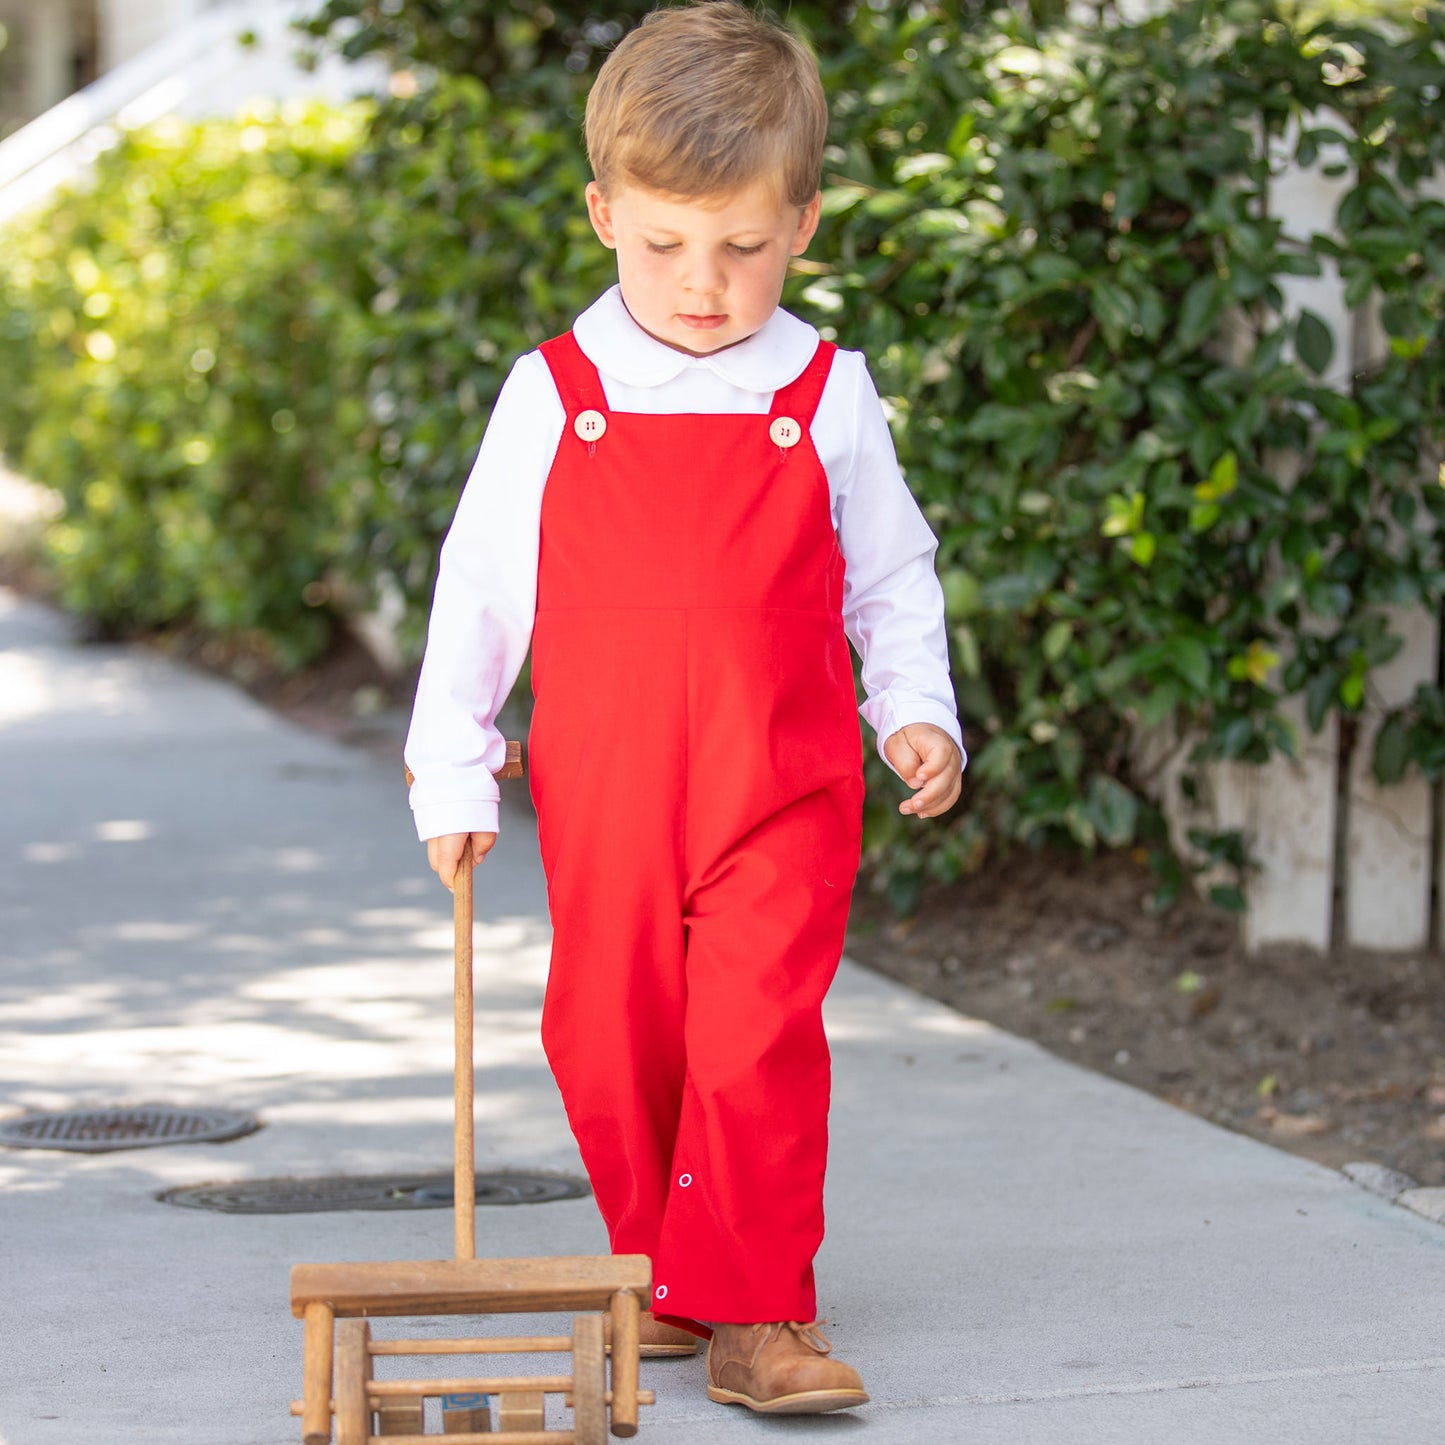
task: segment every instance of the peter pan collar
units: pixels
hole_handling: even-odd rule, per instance
[[[581,350],[602,373],[630,386],[650,387],[666,384],[690,368],[707,370],[735,388],[770,394],[794,381],[811,361],[820,339],[815,328],[780,308],[749,339],[708,357],[693,357],[660,343],[635,322],[622,300],[620,286],[613,286],[576,319],[573,330]]]

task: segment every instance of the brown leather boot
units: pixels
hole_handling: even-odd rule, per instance
[[[830,1343],[819,1333],[818,1323],[776,1322],[748,1325],[716,1324],[707,1357],[708,1397],[715,1402],[741,1404],[760,1413],[823,1413],[868,1403],[869,1397],[856,1370],[843,1362],[826,1358],[832,1349]]]
[[[691,1356],[698,1352],[699,1339],[685,1330],[657,1321],[651,1311],[642,1311],[639,1320],[639,1357],[644,1358],[665,1358]],[[611,1349],[611,1316],[604,1315],[604,1337],[606,1348]]]

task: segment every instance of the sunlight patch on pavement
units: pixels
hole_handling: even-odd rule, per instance
[[[97,840],[104,842],[129,842],[144,841],[152,836],[151,825],[143,820],[126,819],[105,821],[95,824],[94,833]]]
[[[47,677],[47,670],[40,659],[23,653],[0,653],[0,726],[42,715],[51,708],[55,693]]]
[[[200,937],[205,932],[201,924],[189,924],[151,920],[137,920],[115,925],[110,931],[113,938],[123,942],[184,942]]]
[[[827,1035],[832,1042],[870,1042],[882,1040],[902,1041],[921,1034],[940,1035],[950,1039],[969,1037],[999,1037],[1004,1033],[988,1022],[960,1014],[940,1014],[911,1007],[895,1010],[880,1009],[876,998],[866,1003],[856,1003],[846,997],[829,997],[824,1007]]]
[[[275,867],[282,872],[314,872],[322,870],[326,865],[326,860],[319,850],[295,847],[275,849],[272,855]]]
[[[113,1012],[121,993],[120,988],[112,981],[94,981],[86,983],[69,983],[63,990],[27,992],[0,1007],[0,1018],[6,1025],[62,1022],[92,1017],[105,1012]],[[75,1047],[72,1034],[71,1048]]]

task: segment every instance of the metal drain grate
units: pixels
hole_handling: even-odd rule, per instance
[[[339,1176],[236,1181],[172,1188],[157,1195],[161,1201],[179,1206],[235,1214],[269,1214],[337,1211],[449,1208],[453,1202],[452,1173],[416,1175]],[[586,1197],[591,1191],[585,1180],[562,1174],[503,1171],[476,1174],[476,1202],[478,1206],[535,1204]]]
[[[215,1109],[188,1109],[165,1106],[137,1106],[37,1113],[0,1123],[0,1146],[84,1152],[103,1152],[178,1143],[215,1142],[237,1138],[261,1128],[256,1116],[235,1111]]]

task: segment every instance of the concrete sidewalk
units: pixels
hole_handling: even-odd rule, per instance
[[[0,592],[0,1110],[146,1102],[254,1108],[266,1127],[234,1143],[161,1147],[106,1155],[0,1150],[0,1443],[10,1445],[276,1445],[300,1440],[287,1403],[299,1393],[301,1329],[288,1313],[287,1270],[297,1260],[448,1257],[448,1211],[237,1216],[176,1209],[154,1197],[173,1183],[448,1167],[450,1158],[450,913],[410,829],[398,764],[297,731],[228,687],[136,650],[75,646],[63,619]],[[820,1304],[840,1354],[860,1367],[874,1403],[849,1415],[765,1420],[706,1402],[701,1359],[645,1365],[658,1401],[638,1439],[668,1445],[772,1439],[1102,1445],[1106,1442],[1366,1442],[1438,1438],[1445,1411],[1445,1227],[1388,1203],[1329,1170],[1212,1126],[845,963],[828,1009],[836,1066],[828,1240],[819,1262]],[[477,998],[478,1166],[581,1170],[536,1037],[549,938],[533,831],[519,807],[479,879]],[[606,1245],[591,1202],[479,1210],[480,1254],[598,1252]]]

